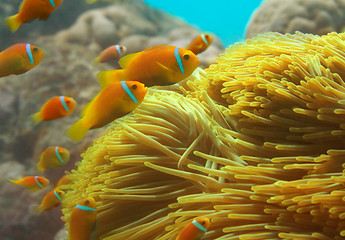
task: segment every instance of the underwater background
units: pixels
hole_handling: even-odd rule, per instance
[[[5,240],[48,239],[60,240],[67,239],[61,205],[37,215],[33,209],[39,205],[44,197],[67,171],[74,174],[75,181],[84,174],[71,171],[82,166],[81,159],[99,159],[90,152],[96,152],[99,156],[103,154],[96,151],[104,138],[99,138],[102,134],[112,132],[106,127],[90,130],[82,141],[75,143],[65,136],[65,131],[78,120],[84,106],[94,98],[101,89],[97,81],[96,73],[120,67],[117,63],[93,65],[94,59],[107,47],[114,44],[121,44],[127,48],[126,54],[135,53],[159,44],[167,44],[184,48],[200,33],[212,33],[213,41],[206,51],[198,55],[201,69],[207,69],[213,64],[217,64],[217,60],[229,45],[255,37],[259,34],[270,32],[288,33],[292,34],[298,31],[315,35],[322,35],[332,32],[342,33],[345,25],[345,1],[327,2],[319,0],[298,0],[284,1],[280,0],[218,1],[166,1],[114,0],[100,1],[90,4],[83,0],[64,1],[51,15],[46,21],[33,21],[22,25],[18,31],[12,33],[6,24],[6,18],[17,13],[21,0],[1,0],[0,5],[0,46],[2,51],[17,43],[29,43],[39,46],[45,53],[45,57],[37,66],[26,73],[1,77],[0,84],[0,238]],[[210,80],[203,71],[187,80],[196,83],[197,87],[185,82],[157,90],[180,92],[178,85],[187,90],[183,94],[207,101],[193,92],[206,86],[201,80],[216,82],[214,88],[208,93],[222,113],[230,114],[224,109],[229,103],[234,104],[235,100],[225,101],[221,96],[220,89],[224,79],[237,77],[231,75],[237,69],[235,65],[233,70],[224,75],[209,71]],[[76,100],[77,105],[72,115],[52,121],[33,124],[29,116],[39,111],[46,101],[55,96],[70,96]],[[36,168],[42,152],[50,146],[62,146],[70,151],[70,160],[63,166],[46,170],[41,174]],[[332,215],[328,221],[322,236],[314,235],[315,239],[345,239],[340,234],[344,229],[342,210],[343,205],[339,204],[341,207],[332,210]],[[46,189],[33,193],[7,180],[36,175],[42,175],[50,180],[50,184]],[[249,56],[260,55],[262,49],[273,49],[264,44],[277,38],[259,40],[247,49]],[[65,216],[70,217],[71,207],[82,195],[74,197],[71,190],[63,205]],[[248,134],[244,139],[254,144],[272,140],[245,130],[241,134]],[[271,158],[281,156],[277,153],[260,153],[254,156],[263,159],[260,164],[268,164]],[[216,219],[211,232],[205,235],[204,239],[215,239],[221,235]],[[204,146],[210,146],[231,133],[227,132],[221,136],[205,140]],[[341,177],[341,166],[333,169],[319,172]],[[310,159],[317,156],[328,153],[326,148],[319,151],[305,153]],[[189,160],[203,164],[206,157],[200,155]],[[338,179],[337,184],[323,187],[340,190],[343,183]],[[268,176],[259,184],[281,179],[276,176]],[[343,137],[338,135],[337,141],[341,142],[331,149],[342,149]],[[256,162],[247,159],[245,163],[239,160],[239,164],[256,166]],[[296,232],[288,227],[276,230],[273,226],[271,231]],[[327,54],[339,45],[334,44],[324,49]],[[305,155],[297,151],[292,151],[291,155],[283,155],[287,157]],[[221,152],[213,153],[215,157],[231,158]],[[297,173],[303,178],[308,170],[298,169]],[[158,100],[148,95],[148,106]],[[235,230],[234,236],[250,230],[243,229]],[[316,231],[322,224],[318,222],[309,232]],[[212,176],[217,173],[204,171],[201,175]],[[224,116],[225,121],[232,125],[234,120]],[[194,140],[187,139],[183,144],[190,146]],[[307,215],[314,209],[310,210],[306,209],[299,210]],[[189,194],[197,194],[197,190],[191,187]],[[207,119],[213,118],[210,110],[205,111],[205,115],[210,114]],[[176,239],[175,233],[163,239]],[[5,62],[8,55],[1,54],[0,58]],[[150,202],[145,206],[149,209],[156,204]],[[94,191],[91,182],[89,191],[98,196]],[[284,239],[275,233],[271,238]],[[342,159],[336,159],[336,166],[342,163]],[[221,123],[217,123],[215,133],[219,130]],[[214,76],[220,76],[221,80],[210,79]],[[172,203],[168,201],[160,204],[165,206]],[[117,126],[117,122],[110,126],[110,130]],[[261,50],[251,53],[256,46]],[[258,61],[248,62],[251,67]],[[228,67],[221,65],[220,72]],[[280,137],[274,136],[274,140],[280,141]],[[294,181],[288,177],[281,180]],[[210,193],[218,191],[211,187]],[[284,144],[292,139],[283,139]],[[234,170],[234,175],[243,172]],[[334,226],[335,231],[331,231],[329,226]],[[289,41],[282,40],[281,46]],[[246,199],[245,203],[250,205],[250,200]],[[289,214],[286,221],[292,221]],[[246,92],[246,97],[254,95]],[[138,113],[146,113],[141,108]],[[307,144],[315,144],[311,139]],[[96,166],[86,166],[92,170]],[[231,177],[226,183],[236,179]],[[236,53],[233,62],[238,60]],[[240,148],[235,155],[242,153]],[[290,206],[291,212],[297,210]],[[174,201],[181,195],[176,194]],[[187,218],[181,217],[180,223]],[[181,103],[186,100],[174,100]],[[108,154],[101,162],[105,159],[110,158]],[[104,209],[108,206],[97,206]],[[301,136],[297,142],[303,141]],[[242,192],[238,195],[250,194]],[[226,217],[221,216],[219,222]],[[206,133],[199,134],[209,137]],[[111,238],[110,232],[106,237]],[[78,187],[74,186],[74,193]],[[252,117],[257,121],[261,119]]]

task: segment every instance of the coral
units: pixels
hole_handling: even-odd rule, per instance
[[[48,20],[44,21],[40,21],[36,20],[32,22],[24,24],[15,34],[11,34],[10,29],[6,26],[5,21],[6,18],[17,13],[19,7],[22,0],[1,0],[0,5],[0,21],[5,24],[0,24],[0,46],[4,49],[14,43],[22,42],[26,42],[30,39],[35,39],[40,36],[45,35],[54,34],[58,31],[66,28],[70,26],[76,19],[78,15],[91,8],[100,7],[107,5],[103,3],[97,3],[93,5],[87,4],[85,0],[64,1],[58,9],[50,16]]]
[[[199,30],[176,18],[163,12],[148,6],[140,1],[132,3],[115,4],[107,7],[90,10],[82,14],[71,27],[61,31],[55,36],[55,43],[61,45],[61,44],[70,43],[82,44],[88,46],[92,45],[98,52],[114,44],[120,44],[126,46],[128,53],[138,52],[155,45],[162,44],[168,44],[175,45],[179,47],[187,47],[191,40],[201,32]],[[215,62],[215,59],[224,48],[217,36],[214,36],[215,40],[205,54],[200,54],[201,66],[206,67]]]
[[[344,46],[345,34],[332,33],[321,37],[310,34],[288,34],[268,33],[230,47],[206,72],[200,70],[180,85],[150,90],[142,105],[135,110],[134,114],[118,120],[82,155],[83,159],[69,176],[75,182],[63,201],[63,210],[68,230],[68,221],[71,212],[76,203],[87,196],[96,198],[98,214],[97,236],[101,239],[173,239],[188,221],[197,216],[205,216],[211,218],[211,225],[205,239],[341,239],[345,236],[344,215],[345,177],[343,172],[344,146],[344,127],[345,57]]]
[[[266,0],[254,13],[249,22],[246,34],[246,38],[250,38],[253,37],[259,33],[264,33],[270,31],[284,33],[293,33],[296,31],[300,31],[304,33],[309,33],[321,35],[329,33],[334,31],[338,32],[342,32],[345,26],[345,1],[343,0],[332,1],[314,0],[292,0],[288,1],[272,0]]]

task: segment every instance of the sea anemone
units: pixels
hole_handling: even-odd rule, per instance
[[[73,182],[63,201],[63,210],[67,230],[70,214],[77,202],[89,195],[96,200],[98,214],[96,234],[99,239],[174,239],[185,225],[195,217],[204,216],[212,219],[209,231],[204,235],[205,239],[341,239],[345,234],[345,220],[343,160],[345,155],[344,139],[345,129],[345,84],[342,79],[345,73],[345,34],[332,33],[321,37],[303,33],[289,34],[267,33],[231,47],[205,72],[201,69],[180,85],[150,90],[142,104],[131,114],[114,122],[102,136],[82,155],[83,159],[68,176]]]

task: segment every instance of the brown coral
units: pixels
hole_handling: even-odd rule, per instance
[[[316,0],[291,0],[287,1],[275,0],[266,0],[256,11],[249,22],[246,34],[246,38],[250,38],[255,36],[259,33],[271,32],[289,33],[293,33],[296,31],[321,35],[329,33],[334,31],[339,32],[343,32],[345,25],[345,1],[343,0],[330,1]]]

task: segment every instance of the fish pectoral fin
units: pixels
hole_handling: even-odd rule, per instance
[[[124,68],[128,66],[128,65],[132,60],[138,53],[131,53],[133,54],[129,54],[121,58],[118,62],[122,69],[123,68]]]
[[[172,70],[166,66],[159,62],[156,62],[157,64],[158,65],[166,71],[171,72]]]

